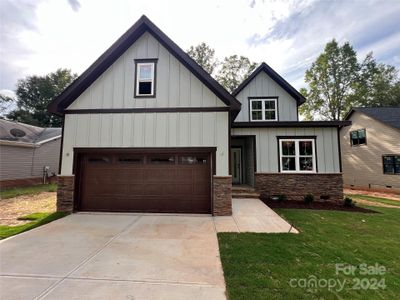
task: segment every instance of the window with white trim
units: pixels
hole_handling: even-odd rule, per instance
[[[279,150],[280,168],[280,172],[290,172],[311,173],[316,172],[315,143],[315,139],[279,139]]]
[[[135,96],[144,96],[148,97],[155,96],[155,62],[137,62],[136,65],[136,85]]]
[[[277,121],[277,98],[272,98],[274,99],[250,99],[250,120],[253,121]]]

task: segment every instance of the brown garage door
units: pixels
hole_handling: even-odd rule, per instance
[[[210,213],[211,209],[211,153],[200,153],[138,153],[126,152],[120,153],[105,153],[79,154],[79,168],[78,209],[86,211],[118,211],[141,212],[162,212],[199,213]]]

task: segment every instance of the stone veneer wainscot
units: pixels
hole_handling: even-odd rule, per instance
[[[302,200],[306,194],[313,194],[315,201],[319,201],[321,196],[329,196],[329,201],[339,202],[343,200],[343,179],[341,173],[320,173],[306,174],[270,173],[255,173],[255,186],[258,192],[260,192],[262,198],[270,197],[274,195],[286,195],[288,200]]]

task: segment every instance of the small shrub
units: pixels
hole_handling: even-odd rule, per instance
[[[314,200],[314,196],[312,194],[308,194],[304,196],[304,202],[308,204],[312,203]]]
[[[349,197],[345,197],[343,204],[343,206],[348,207],[355,207],[355,201],[353,201],[353,199]]]

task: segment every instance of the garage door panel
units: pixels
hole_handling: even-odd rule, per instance
[[[83,154],[80,164],[81,172],[80,210],[115,211],[160,212],[206,213],[211,212],[211,165],[208,154],[197,155],[168,153],[159,155],[155,154],[104,153],[100,155]]]

